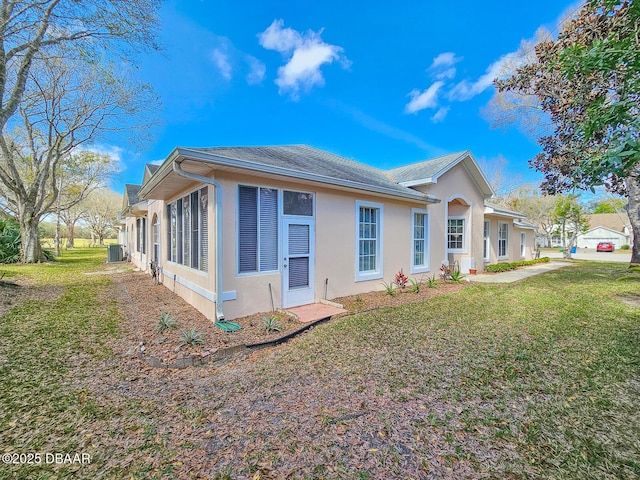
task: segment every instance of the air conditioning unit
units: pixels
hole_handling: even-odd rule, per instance
[[[107,256],[107,263],[118,262],[123,262],[123,246],[119,244],[108,245]]]

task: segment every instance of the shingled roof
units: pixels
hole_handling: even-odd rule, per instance
[[[125,184],[125,189],[127,200],[128,206],[132,206],[139,203],[139,192],[141,188],[141,185],[129,184]]]
[[[426,160],[389,170],[387,173],[400,183],[407,182],[435,177],[442,172],[446,171],[452,164],[456,163],[469,153],[468,151],[463,151],[442,156]]]
[[[196,152],[214,156],[209,159],[213,163],[224,163],[223,158],[242,162],[241,166],[259,171],[265,166],[274,168],[281,172],[291,172],[292,177],[301,177],[310,176],[312,180],[323,181],[330,184],[347,184],[367,190],[382,191],[404,197],[419,199],[425,199],[423,194],[400,184],[383,171],[365,164],[305,145],[290,145],[286,146],[227,147],[178,149],[181,154],[189,158],[189,152]],[[201,159],[206,161],[206,157]]]

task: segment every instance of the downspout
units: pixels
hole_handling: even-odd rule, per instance
[[[222,247],[223,243],[222,228],[222,186],[217,180],[200,175],[184,171],[181,167],[182,159],[176,159],[173,163],[173,170],[178,176],[211,185],[215,188],[215,218],[216,240],[216,269],[215,274],[216,292],[216,321],[224,321],[223,304],[223,251]]]

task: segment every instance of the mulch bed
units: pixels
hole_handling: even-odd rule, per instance
[[[233,332],[223,331],[191,305],[163,285],[156,285],[150,276],[143,272],[129,272],[112,274],[118,291],[119,308],[125,320],[124,329],[127,333],[125,339],[129,354],[138,354],[145,358],[159,358],[165,366],[174,365],[187,357],[202,358],[214,358],[217,353],[238,346],[274,341],[304,327],[304,324],[286,314],[274,312],[264,312],[232,320],[243,328]],[[363,294],[342,297],[332,300],[343,305],[351,314],[383,307],[393,306],[426,300],[435,296],[460,291],[466,285],[440,282],[435,288],[429,288],[423,283],[418,293],[411,292],[407,289],[396,289],[396,295],[392,296],[383,291],[376,291]],[[193,329],[202,333],[205,343],[201,345],[180,345],[182,331]],[[156,328],[163,313],[169,313],[178,323],[176,328],[158,332]],[[280,331],[267,332],[265,328],[265,318],[276,316]]]

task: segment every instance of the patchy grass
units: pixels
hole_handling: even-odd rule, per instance
[[[183,371],[152,370],[119,355],[126,346],[117,339],[119,318],[109,297],[109,280],[101,276],[79,276],[79,272],[98,266],[90,257],[83,263],[19,268],[18,276],[31,269],[64,269],[46,279],[65,289],[58,299],[28,300],[0,318],[0,445],[8,452],[84,452],[92,455],[91,466],[28,466],[0,469],[0,478],[372,478],[467,478],[640,479],[640,308],[624,304],[619,298],[639,295],[640,276],[615,263],[584,262],[512,285],[478,285],[427,300],[344,317],[318,327],[290,343],[233,360],[220,368],[208,367]]]

